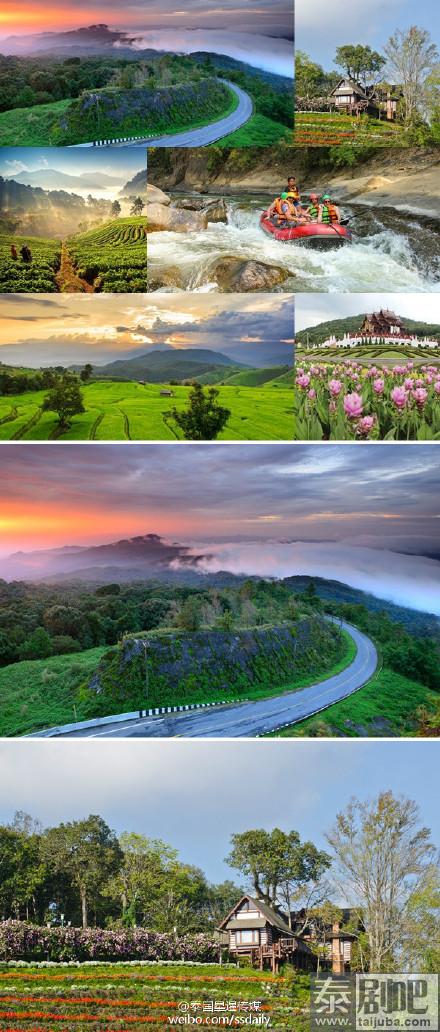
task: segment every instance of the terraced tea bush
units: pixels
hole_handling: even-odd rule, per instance
[[[32,293],[50,293],[58,291],[55,277],[60,265],[61,251],[60,241],[49,239],[32,237],[28,238],[9,235],[0,235],[0,292]],[[24,262],[20,254],[23,245],[27,245],[30,249],[32,257],[31,262]],[[13,245],[16,249],[18,256],[15,260],[10,252]]]
[[[106,223],[103,227],[85,232],[70,239],[67,244],[77,275],[100,292],[142,292],[146,290],[147,261],[147,234],[146,219],[142,216],[133,216]]]

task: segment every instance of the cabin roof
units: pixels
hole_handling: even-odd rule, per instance
[[[237,924],[240,928],[249,927],[262,927],[266,922],[281,931],[288,936],[294,937],[292,932],[287,923],[274,909],[264,902],[256,899],[247,894],[241,897],[218,927],[222,929],[226,927],[237,927]],[[265,919],[262,923],[260,919],[249,919],[246,923],[241,919],[234,919],[233,916],[242,903],[246,901],[252,903]]]
[[[361,85],[347,76],[340,79],[338,83],[334,87],[331,91],[330,96],[334,95],[341,86],[347,84],[352,90],[356,94],[364,99],[369,99],[368,93],[364,89]]]

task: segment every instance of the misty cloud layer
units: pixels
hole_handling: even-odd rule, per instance
[[[425,557],[385,552],[373,548],[357,547],[349,543],[334,544],[330,542],[307,542],[297,541],[290,543],[272,540],[263,542],[237,542],[217,544],[209,543],[210,558],[199,561],[197,565],[204,572],[212,573],[221,570],[233,573],[281,578],[291,576],[306,575],[336,580],[400,605],[440,615],[440,562]]]

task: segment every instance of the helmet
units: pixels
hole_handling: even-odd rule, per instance
[[[316,193],[312,193],[308,196],[311,201],[315,201],[319,200],[319,195]]]
[[[281,199],[284,200],[288,199],[288,195],[289,196],[287,192],[283,192],[281,195]]]
[[[325,194],[323,194],[321,199],[323,200],[330,201],[331,199],[330,195],[327,193]]]

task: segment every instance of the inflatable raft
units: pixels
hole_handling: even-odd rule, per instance
[[[350,230],[346,225],[337,224],[307,223],[303,225],[279,227],[268,216],[267,212],[263,212],[260,219],[260,225],[265,233],[282,242],[298,242],[313,246],[338,246],[352,242],[352,235]]]

